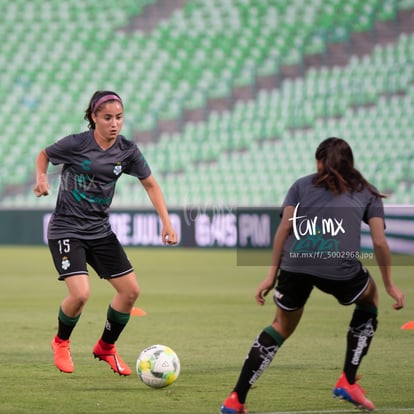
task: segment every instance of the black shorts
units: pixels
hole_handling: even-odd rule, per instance
[[[114,233],[112,235],[102,238],[90,240],[72,238],[52,239],[48,239],[49,248],[52,255],[55,267],[59,275],[58,279],[63,280],[67,277],[83,274],[88,274],[87,263],[91,266],[101,278],[108,279],[119,277],[132,272],[133,268],[123,248]]]
[[[274,295],[274,300],[277,306],[287,311],[293,311],[302,308],[305,304],[310,295],[311,291],[315,287],[324,292],[332,295],[343,305],[351,305],[361,296],[368,286],[371,277],[366,268],[361,265],[360,271],[353,277],[347,280],[335,280],[325,279],[305,273],[297,273],[281,270],[278,277],[278,280]]]

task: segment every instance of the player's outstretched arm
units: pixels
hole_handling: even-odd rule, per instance
[[[264,305],[266,297],[276,284],[278,271],[279,271],[279,266],[282,255],[284,244],[292,228],[292,221],[289,219],[293,216],[294,206],[286,206],[283,211],[282,219],[274,236],[272,254],[272,263],[268,271],[268,275],[266,277],[259,285],[255,293],[255,299],[258,304]]]
[[[45,149],[41,150],[36,159],[36,183],[34,188],[34,192],[37,197],[43,196],[47,196],[49,193],[49,184],[47,180],[47,172],[49,161],[49,159],[46,153]]]
[[[150,176],[140,181],[145,189],[155,209],[160,217],[163,226],[162,231],[162,240],[164,244],[174,245],[178,243],[178,238],[177,234],[172,225],[169,216],[168,211],[163,194],[159,185],[155,179],[151,174]]]
[[[394,285],[391,274],[391,255],[388,243],[385,236],[383,219],[379,217],[374,217],[369,220],[370,229],[376,260],[380,270],[384,286],[389,296],[390,296],[396,301],[393,305],[394,309],[398,310],[403,308],[405,304],[405,300],[403,292],[399,288]]]

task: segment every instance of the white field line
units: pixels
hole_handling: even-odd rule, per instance
[[[355,414],[359,412],[370,412],[368,411],[363,411],[353,408],[354,409],[324,410],[318,410],[296,411],[280,411],[276,412],[256,413],[251,414],[336,414],[351,413]],[[407,413],[414,414],[414,407],[412,408],[376,408],[372,413],[396,414],[401,413]]]

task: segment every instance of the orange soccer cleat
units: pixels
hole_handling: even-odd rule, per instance
[[[74,370],[74,366],[70,350],[70,340],[61,340],[56,335],[51,344],[52,349],[54,354],[54,362],[56,367],[61,371],[67,373],[72,373]]]
[[[365,390],[355,382],[354,384],[349,384],[345,374],[342,373],[335,386],[333,390],[334,397],[342,399],[352,403],[358,408],[367,410],[371,411],[375,409],[374,404],[370,400],[365,397]]]
[[[99,359],[108,363],[112,370],[120,375],[127,376],[132,373],[131,369],[120,357],[117,352],[114,344],[108,344],[100,339],[95,345],[93,349],[93,353],[94,357]]]
[[[244,405],[239,402],[237,393],[236,392],[232,392],[226,399],[221,407],[221,411],[219,411],[223,414],[247,414],[247,411]]]

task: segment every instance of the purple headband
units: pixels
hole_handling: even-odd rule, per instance
[[[116,95],[112,94],[108,94],[103,96],[94,104],[93,109],[93,111],[91,112],[95,113],[97,109],[100,106],[104,103],[111,100],[115,100],[121,103],[121,105],[123,105],[122,100]]]

